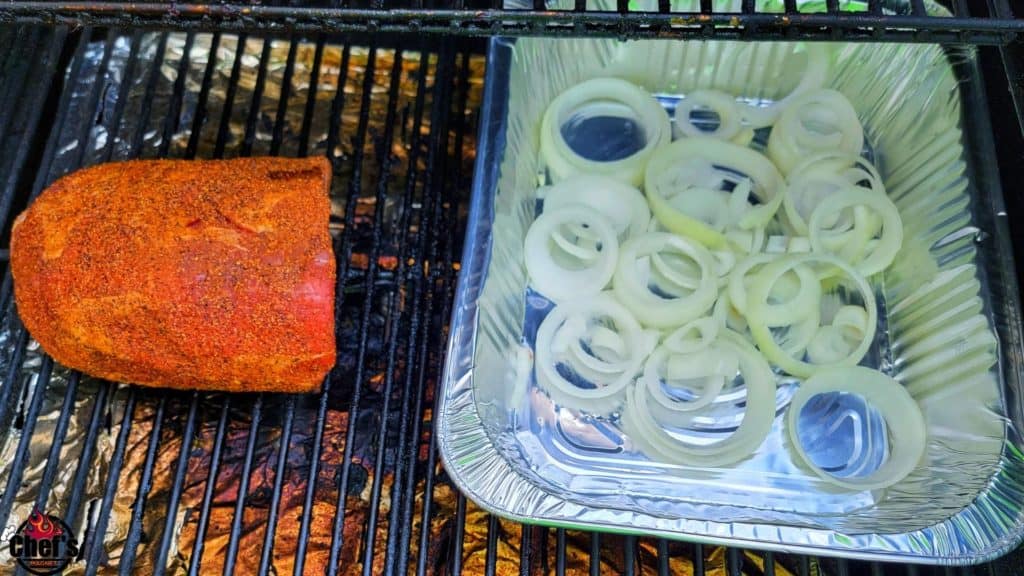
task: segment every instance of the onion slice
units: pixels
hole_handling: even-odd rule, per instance
[[[671,127],[668,114],[656,99],[643,89],[625,80],[614,78],[595,78],[575,85],[558,95],[548,107],[542,120],[540,144],[540,154],[547,167],[552,181],[557,182],[577,173],[600,174],[634,185],[640,185],[643,181],[644,167],[654,151],[671,140]],[[571,119],[574,113],[585,108],[587,104],[612,109],[628,109],[629,118],[636,120],[641,127],[641,132],[646,141],[641,149],[621,159],[610,161],[599,161],[587,159],[574,151],[565,140],[562,130],[564,124]]]
[[[831,252],[826,244],[822,231],[822,220],[828,215],[838,213],[847,208],[866,208],[881,218],[881,236],[871,249],[859,250],[856,256],[840,251],[838,255],[855,266],[866,277],[882,271],[890,265],[902,246],[903,234],[902,222],[897,208],[887,196],[871,193],[859,187],[851,187],[827,197],[819,203],[812,213],[808,224],[812,248],[818,252]],[[866,247],[875,235],[875,227],[868,216],[861,213],[861,217],[855,219],[855,228],[859,231],[857,245],[861,240]]]
[[[768,155],[782,173],[788,175],[801,160],[814,152],[834,150],[849,154],[859,154],[864,146],[863,129],[850,102],[839,92],[827,89],[808,93],[795,100],[780,116],[769,137],[767,151]]]
[[[829,59],[827,49],[821,45],[805,44],[806,51],[805,68],[798,84],[788,95],[766,107],[749,106],[742,112],[742,116],[751,127],[758,128],[774,125],[781,114],[793,104],[794,100],[811,91],[820,89],[826,82],[829,70]]]
[[[620,248],[618,265],[614,272],[613,286],[615,295],[636,317],[644,326],[660,328],[679,326],[704,315],[713,305],[717,296],[718,279],[713,256],[699,243],[668,233],[650,233],[629,240]],[[638,270],[637,261],[642,258],[649,259],[658,254],[663,255],[670,254],[682,256],[695,263],[699,275],[695,288],[688,294],[670,298],[652,292],[649,285],[650,277]]]
[[[613,225],[605,216],[589,207],[576,204],[553,211],[544,211],[533,223],[527,231],[524,248],[524,262],[532,284],[536,290],[554,302],[599,293],[608,283],[614,274],[619,252],[618,242]]]
[[[768,158],[753,150],[727,142],[710,139],[681,139],[657,151],[648,162],[645,179],[645,192],[652,211],[659,223],[671,232],[692,238],[710,248],[721,248],[728,245],[728,239],[723,232],[673,206],[669,198],[688,189],[704,187],[708,177],[706,170],[732,175],[735,184],[739,187],[744,178],[734,176],[740,174],[751,180],[751,192],[762,205],[748,208],[739,222],[739,226],[749,229],[764,225],[773,217],[781,202],[780,192],[782,177]]]
[[[739,110],[735,97],[730,94],[715,90],[695,90],[678,103],[674,113],[675,125],[679,132],[685,136],[695,138],[709,138],[727,141],[732,140],[738,136],[743,137]],[[690,114],[699,107],[707,107],[719,117],[719,125],[713,130],[705,130],[694,124]]]
[[[877,309],[873,291],[864,277],[850,265],[834,256],[823,254],[804,254],[784,258],[765,265],[759,272],[749,291],[746,304],[746,315],[752,335],[761,351],[769,361],[791,375],[805,378],[826,367],[856,365],[866,354],[874,338],[877,324]],[[766,307],[770,292],[778,279],[794,267],[800,265],[807,265],[815,262],[826,265],[831,271],[837,270],[852,280],[862,298],[867,315],[863,337],[857,346],[845,357],[835,362],[816,364],[804,362],[776,342],[765,314]]]
[[[647,203],[642,193],[634,187],[608,177],[589,174],[576,174],[549,187],[543,199],[543,211],[555,211],[572,204],[582,204],[590,207],[604,215],[613,225],[620,241],[644,233],[647,229],[651,216]]]
[[[739,335],[725,329],[715,344],[727,353],[733,354],[737,360],[746,388],[745,412],[741,423],[734,433],[722,440],[706,445],[697,445],[680,441],[669,434],[652,416],[652,403],[647,382],[643,379],[629,389],[626,403],[622,412],[622,428],[637,448],[650,458],[693,466],[716,467],[732,464],[749,456],[762,444],[771,428],[775,415],[775,379],[770,367],[761,355]]]
[[[629,311],[607,293],[558,305],[549,312],[538,329],[535,347],[535,367],[538,385],[557,405],[586,411],[595,415],[608,415],[618,409],[623,399],[625,389],[636,377],[656,342],[656,335],[643,330]],[[593,388],[583,388],[575,384],[559,369],[560,365],[586,380]],[[599,356],[602,342],[606,343],[615,340],[615,352],[608,357]],[[614,332],[619,337],[609,339],[609,331]],[[579,358],[581,353],[587,355],[586,359]]]
[[[907,391],[894,379],[875,370],[863,367],[832,367],[819,371],[804,382],[791,399],[787,423],[790,437],[800,461],[823,480],[841,487],[853,490],[872,490],[885,488],[900,482],[916,468],[925,453],[927,432],[924,418],[919,407]],[[884,417],[889,433],[889,451],[885,462],[876,470],[867,476],[840,478],[830,474],[813,463],[805,451],[799,437],[798,425],[801,411],[813,397],[830,392],[841,392],[858,394]]]

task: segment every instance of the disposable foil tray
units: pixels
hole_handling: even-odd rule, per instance
[[[605,76],[623,77],[654,93],[669,110],[691,90],[719,88],[754,103],[767,103],[786,95],[799,79],[786,68],[806,46],[796,43],[692,42],[530,38],[492,40],[472,205],[437,420],[440,450],[449,474],[466,495],[493,513],[519,521],[823,555],[950,564],[978,563],[1009,551],[1024,535],[1024,442],[1021,438],[1021,327],[1016,277],[974,52],[928,45],[834,44],[835,61],[827,84],[851,100],[864,126],[868,150],[904,220],[905,244],[890,269],[873,283],[880,316],[877,338],[864,363],[891,375],[912,393],[927,420],[927,452],[911,476],[889,489],[858,492],[835,488],[795,461],[785,426],[785,410],[800,381],[779,379],[777,413],[770,435],[750,459],[714,470],[652,461],[636,450],[613,418],[599,419],[556,406],[534,383],[532,336],[550,305],[529,290],[522,254],[523,237],[537,213],[536,191],[543,169],[538,152],[541,119],[548,104],[560,92],[586,79]],[[835,406],[832,415],[801,425],[824,439],[837,466],[870,471],[888,456],[885,422],[870,406],[855,401]]]

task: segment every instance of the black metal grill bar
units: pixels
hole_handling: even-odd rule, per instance
[[[324,432],[326,425],[329,396],[332,385],[333,374],[328,374],[320,398],[314,430],[314,439],[304,497],[304,502],[296,551],[295,572],[302,575],[312,518],[313,498],[317,487]],[[339,159],[333,154],[339,139],[341,116],[344,108],[346,83],[350,58],[350,45],[345,43],[342,53],[339,73],[334,97],[331,104],[327,142],[328,156],[332,164],[332,171],[336,176],[340,170]],[[346,216],[345,230],[340,242],[335,240],[335,252],[342,255],[338,260],[335,318],[337,332],[340,336],[340,311],[344,303],[346,282],[352,253],[351,225],[353,221]]]
[[[55,478],[60,457],[60,453],[63,446],[71,416],[74,412],[73,407],[80,380],[80,373],[73,372],[69,375],[62,405],[70,408],[61,411],[54,430],[43,473],[38,485],[39,489],[35,501],[35,508],[43,511],[46,507],[52,485]]]
[[[285,123],[285,115],[287,111],[292,81],[295,65],[296,54],[299,42],[289,42],[289,47],[284,74],[281,83],[281,93],[279,99],[277,113],[274,125],[269,155],[275,156],[279,154],[282,142]]]
[[[294,417],[295,409],[295,396],[289,396],[286,401],[285,414],[281,427],[280,444],[278,451],[278,460],[275,467],[275,475],[273,489],[270,502],[259,566],[257,573],[262,576],[270,573],[272,569],[273,550],[275,541],[275,534],[288,454],[288,450]]]
[[[221,461],[227,430],[228,417],[230,413],[231,395],[226,395],[223,401],[215,435],[213,451],[211,455],[209,472],[205,483],[203,499],[197,524],[197,531],[189,562],[188,576],[198,576],[205,543],[205,538],[209,523],[209,519]],[[302,574],[300,569],[297,574]]]
[[[257,439],[259,426],[262,416],[263,395],[259,394],[253,404],[246,448],[237,499],[235,504],[231,527],[229,542],[223,567],[223,575],[233,575],[241,536],[245,505]]]
[[[9,468],[9,473],[4,491],[0,499],[0,525],[6,525],[27,461],[28,453],[32,435],[45,395],[46,388],[49,384],[52,373],[53,364],[49,357],[44,356],[42,363],[32,395],[31,401],[24,416],[24,422],[14,458]]]
[[[142,536],[142,518],[145,508],[148,495],[151,489],[153,472],[161,436],[167,401],[167,395],[160,395],[158,401],[148,442],[146,456],[141,476],[133,504],[128,533],[119,562],[118,571],[121,576],[130,575],[135,559],[138,545]]]
[[[271,54],[272,42],[270,38],[264,38],[259,67],[246,122],[240,156],[251,156],[255,138],[257,122],[260,116],[262,99],[266,81],[267,69]]]
[[[312,509],[317,477],[319,470],[319,463],[329,397],[329,376],[320,395],[310,461],[310,471],[307,477],[293,573],[302,575],[304,570],[309,534],[309,527],[312,516]],[[305,156],[307,152],[318,86],[319,71],[322,61],[325,42],[323,37],[318,37],[316,45],[306,104],[304,110],[298,152],[299,157]]]
[[[2,78],[7,89],[0,100],[0,137],[7,135],[10,121],[14,114],[15,103],[19,101],[23,92],[29,88],[24,82],[25,78],[33,64],[33,60],[41,39],[42,33],[42,28],[19,29],[13,48],[10,53],[10,57],[5,64]],[[23,38],[27,34],[29,38]]]
[[[424,213],[435,214],[433,204],[437,203],[442,189],[443,173],[439,178],[437,174],[443,163],[448,140],[447,108],[449,84],[447,80],[452,77],[455,56],[453,42],[447,40],[442,42],[438,53],[433,90],[426,167],[424,174],[424,193],[430,206]],[[426,551],[429,544],[429,534],[437,467],[437,451],[433,445],[433,434],[427,460],[419,546],[420,553],[417,564],[417,575],[421,576],[426,573]],[[456,505],[455,529],[452,540],[454,549],[449,566],[454,571],[461,563],[462,542],[464,531],[466,508],[464,496],[458,494]],[[423,339],[419,354],[419,365],[426,366],[429,352],[427,340]],[[434,241],[430,239],[428,244],[421,244],[421,254],[427,254],[428,260],[433,252]],[[426,370],[420,372],[419,386],[421,395],[426,385]],[[429,224],[434,231],[432,215]],[[429,311],[434,300],[428,300]],[[435,395],[434,413],[437,400]],[[428,298],[432,292],[428,290]],[[417,413],[417,418],[423,417]]]
[[[231,116],[241,70],[241,65],[247,40],[247,35],[241,33],[237,38],[236,50],[220,120],[213,158],[222,158],[226,146]]]
[[[128,438],[130,434],[134,417],[136,402],[136,387],[129,387],[128,394],[115,447],[107,474],[102,502],[96,524],[91,530],[87,530],[83,543],[86,561],[85,572],[86,576],[95,576],[98,570],[103,549],[104,539],[110,516],[110,510],[117,491],[117,486],[124,460],[124,456]]]
[[[4,156],[13,151],[11,164],[2,166],[8,175],[0,195],[0,229],[6,227],[15,194],[22,177],[34,139],[37,133],[46,97],[29,99],[29,109],[23,114],[26,120],[21,143],[8,142],[5,133],[0,139],[4,144]],[[33,94],[48,95],[63,48],[67,32],[66,28],[61,28],[54,32],[34,77],[39,79],[39,84],[33,87]],[[4,298],[0,302],[0,310],[6,310],[9,282],[5,280]],[[13,93],[21,89],[20,85],[7,82],[5,74],[4,85]],[[15,108],[14,101],[6,104],[5,111],[13,112]],[[32,59],[25,58],[29,65],[36,64]]]
[[[1003,44],[1013,41],[1024,29],[1024,20],[1009,17],[979,18],[929,16],[917,11],[910,15],[880,15],[876,13],[726,13],[703,10],[698,13],[621,12],[526,10],[323,8],[225,4],[185,4],[100,2],[84,4],[67,2],[14,1],[0,5],[0,21],[56,25],[170,28],[211,31],[330,32],[366,31],[377,32],[410,32],[455,35],[565,35],[584,31],[589,35],[641,38],[640,37],[785,39],[795,35],[803,38],[829,40],[837,34],[847,41],[887,41],[920,42],[919,31],[928,31],[928,42],[956,43]]]
[[[371,274],[366,274],[365,279],[365,291],[363,307],[359,321],[359,341],[351,402],[349,408],[342,468],[336,505],[337,512],[334,518],[327,575],[334,576],[339,572],[339,559],[344,537],[343,531],[352,463],[353,450],[366,366],[366,352],[373,293],[375,287]],[[371,99],[377,54],[377,46],[371,45],[368,50],[363,82],[357,131],[353,141],[353,170],[350,177],[345,218],[345,233],[350,234],[355,226],[355,210],[361,192],[362,166],[365,154],[365,141],[369,120]],[[339,84],[339,90],[344,90],[344,85]],[[369,266],[374,266],[375,262],[369,262]],[[350,258],[351,254],[347,253],[345,258]]]
[[[388,314],[386,333],[389,338],[380,412],[369,509],[364,536],[362,571],[365,576],[373,575],[375,544],[381,496],[384,480],[384,469],[387,447],[387,432],[390,423],[391,405],[400,328],[403,314],[395,297],[400,287],[388,293]],[[402,76],[403,52],[400,47],[395,49],[390,79],[384,134],[378,145],[378,184],[375,202],[374,226],[368,260],[367,278],[374,279],[377,272],[383,232],[384,211],[393,162],[391,148],[393,140],[400,81]],[[403,255],[407,253],[406,245],[409,214],[412,208],[411,195],[404,195],[402,202],[399,229],[398,254]],[[407,279],[407,260],[400,257],[395,277],[398,285],[404,285]],[[393,499],[390,506],[398,506]],[[398,479],[392,478],[393,487]],[[414,334],[410,333],[408,338],[414,338]],[[389,535],[392,527],[389,523]]]
[[[414,373],[426,373],[426,365],[416,361],[417,336],[421,325],[428,326],[430,321],[429,309],[425,313],[421,310],[423,297],[422,248],[425,236],[421,234],[417,243],[407,250],[417,267],[410,272],[412,287],[411,319],[405,353],[406,366],[402,386],[402,403],[399,414],[399,431],[397,443],[397,458],[387,539],[385,573],[393,573],[398,564],[397,574],[406,574],[408,565],[408,548],[412,531],[400,529],[411,524],[415,494],[415,467],[418,460],[420,414],[422,407],[423,387],[413,388]],[[404,194],[402,219],[399,225],[401,237],[399,254],[405,254],[411,215],[411,203],[415,194],[419,172],[417,165],[422,142],[421,133],[429,56],[426,50],[421,49],[416,81],[416,88]],[[399,258],[400,266],[404,266],[405,258]],[[413,430],[410,442],[409,433],[410,426]],[[416,399],[415,406],[411,407],[414,395]]]
[[[210,90],[218,56],[221,38],[221,32],[216,32],[212,35],[207,65],[205,69],[192,123],[185,155],[185,159],[191,159],[195,157],[204,123],[208,114],[208,103]]]
[[[195,433],[199,400],[198,392],[192,392],[188,413],[184,429],[181,434],[181,443],[170,494],[156,561],[153,568],[155,576],[164,575],[168,556],[172,543],[178,508],[184,485],[189,459],[192,449],[192,441]]]
[[[132,35],[128,58],[124,73],[124,77],[118,92],[111,124],[111,130],[106,142],[101,158],[105,161],[110,161],[113,157],[121,120],[127,103],[128,89],[131,85],[131,80],[135,74],[138,63],[143,33],[137,30]]]
[[[101,427],[102,418],[108,407],[108,400],[113,394],[115,384],[110,383],[100,386],[90,417],[87,432],[83,442],[83,447],[69,492],[69,499],[64,511],[64,517],[68,520],[73,532],[77,533],[79,526],[81,499],[84,492],[87,478],[92,469],[92,459],[96,448],[97,440]]]
[[[178,129],[180,111],[186,84],[186,80],[190,62],[190,56],[195,38],[195,33],[187,33],[181,57],[178,63],[172,98],[169,104],[169,109],[163,121],[163,131],[158,150],[158,157],[166,157],[170,149],[172,138]]]

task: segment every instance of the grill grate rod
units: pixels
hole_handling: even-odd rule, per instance
[[[392,390],[395,377],[396,353],[403,313],[395,299],[395,294],[402,289],[397,288],[388,294],[388,326],[385,333],[389,340],[384,380],[381,393],[380,413],[369,507],[364,536],[362,571],[365,576],[373,576],[375,544],[386,456]],[[398,46],[395,50],[391,72],[384,133],[378,147],[380,155],[378,182],[375,204],[374,225],[366,275],[371,282],[376,277],[383,233],[384,212],[387,196],[387,189],[393,165],[391,148],[393,140],[400,80],[402,76],[403,54],[402,48]],[[407,260],[400,257],[395,282],[402,286],[406,279]],[[407,227],[400,224],[399,228],[401,237],[397,254],[406,254],[405,242]],[[406,196],[403,200],[401,217],[405,222],[411,209],[410,199]],[[367,291],[367,306],[372,305],[372,292]],[[346,460],[345,465],[352,465]]]
[[[374,285],[371,274],[366,274],[365,279],[365,299],[359,322],[359,342],[351,401],[349,411],[342,460],[342,469],[335,508],[336,512],[332,528],[330,551],[327,575],[334,576],[338,573],[340,553],[343,545],[344,535],[343,531],[356,431],[365,373],[366,353]],[[355,210],[361,190],[362,166],[365,154],[365,142],[368,126],[377,52],[376,45],[371,45],[368,50],[362,89],[357,131],[353,141],[353,170],[350,177],[345,216],[345,233],[351,233],[355,226]],[[345,253],[346,260],[351,257],[351,253]],[[373,267],[376,262],[369,262],[368,266]]]
[[[416,345],[421,326],[429,326],[430,319],[429,310],[422,312],[423,298],[422,247],[426,235],[421,231],[417,242],[411,247],[407,245],[413,200],[417,188],[419,155],[422,142],[421,133],[429,55],[425,47],[420,46],[420,63],[416,77],[416,93],[413,108],[413,120],[406,172],[406,184],[403,196],[403,210],[400,224],[399,255],[405,254],[409,249],[409,258],[417,267],[411,271],[405,270],[407,258],[399,258],[400,270],[409,275],[412,286],[410,322],[404,355],[406,365],[404,370],[401,396],[402,402],[398,415],[399,426],[395,472],[392,489],[385,557],[385,573],[394,573],[398,563],[397,574],[407,574],[408,555],[403,552],[408,549],[410,530],[402,530],[401,527],[410,525],[414,505],[415,467],[418,462],[419,434],[418,426],[414,427],[410,448],[409,428],[420,421],[421,400],[411,409],[412,396],[421,397],[422,388],[413,389],[413,374],[426,372],[426,365],[416,362]],[[423,341],[427,341],[428,332],[424,331]]]
[[[295,561],[295,573],[302,574],[305,563],[305,557],[309,539],[313,510],[313,503],[318,481],[323,440],[333,374],[326,377],[320,397],[314,431],[313,445],[310,457],[310,469],[307,477]],[[340,131],[340,123],[345,101],[345,89],[350,58],[350,45],[346,42],[342,51],[340,68],[334,97],[332,99],[327,140],[327,148],[335,178],[340,170],[338,158],[334,154]],[[345,228],[340,243],[341,249],[335,253],[343,255],[338,260],[336,295],[336,330],[339,337],[341,325],[339,316],[344,302],[346,282],[348,275],[352,252],[352,220],[346,218]],[[306,115],[311,116],[310,107],[307,102]],[[318,41],[318,54],[322,55],[321,43]],[[306,142],[309,138],[303,137],[302,142]],[[311,86],[315,86],[317,82],[311,81]],[[335,249],[339,245],[335,239]]]

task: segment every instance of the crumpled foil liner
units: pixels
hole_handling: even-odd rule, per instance
[[[657,95],[663,104],[698,88],[722,89],[753,101],[773,101],[791,90],[797,78],[788,67],[800,45],[791,43],[615,41],[614,39],[494,39],[489,66],[477,177],[443,386],[438,427],[440,451],[457,485],[485,508],[507,517],[551,526],[593,528],[806,553],[950,564],[976,563],[1005,553],[1024,537],[1024,466],[1020,399],[1020,313],[1001,193],[985,173],[993,168],[983,140],[970,132],[984,128],[968,121],[986,112],[963,110],[977,78],[973,52],[922,45],[837,45],[829,86],[845,93],[857,111],[889,194],[902,213],[904,247],[875,289],[880,308],[879,334],[869,361],[901,382],[920,404],[928,430],[927,450],[921,464],[906,480],[884,491],[844,492],[823,481],[792,458],[782,405],[768,438],[751,457],[733,466],[704,469],[651,460],[636,452],[616,424],[556,407],[533,383],[529,332],[537,323],[522,261],[522,241],[537,211],[534,191],[543,168],[538,157],[538,129],[547,104],[562,91],[585,79],[604,76],[625,77]]]

